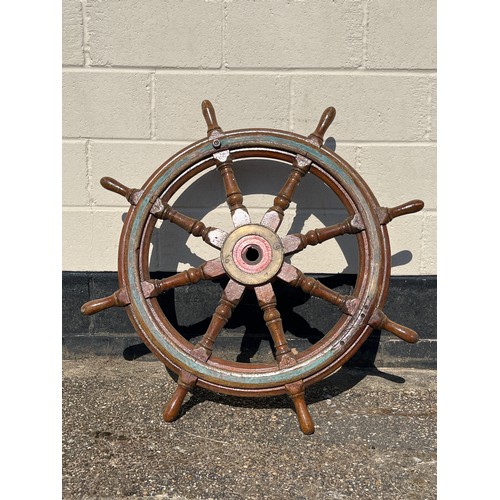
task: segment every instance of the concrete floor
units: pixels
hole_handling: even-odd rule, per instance
[[[248,499],[436,499],[436,372],[431,370],[389,369],[366,371],[344,368],[324,381],[308,389],[305,394],[317,431],[309,437],[301,434],[289,398],[243,399],[220,395],[199,389],[187,400],[180,418],[169,425],[160,418],[163,407],[176,385],[160,362],[96,357],[63,361],[63,499],[80,498]]]

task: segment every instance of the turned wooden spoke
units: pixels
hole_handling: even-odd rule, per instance
[[[234,174],[232,158],[229,151],[221,151],[213,155],[218,169],[222,177],[226,193],[226,201],[230,209],[234,226],[238,227],[242,225],[251,223],[250,217],[248,213],[247,209],[243,203],[243,197],[238,185]]]
[[[313,296],[319,297],[337,306],[343,313],[351,315],[355,309],[358,300],[354,297],[340,294],[330,289],[314,278],[305,276],[300,270],[288,263],[284,263],[280,272],[277,276],[278,278],[294,287],[301,288],[304,292]]]
[[[314,132],[309,135],[309,140],[318,146],[322,146],[325,134],[327,130],[332,123],[336,115],[336,111],[334,107],[327,107],[322,115]]]
[[[170,422],[174,421],[177,417],[179,415],[182,404],[188,392],[193,389],[198,379],[196,376],[182,369],[177,380],[178,385],[174,393],[164,409],[163,414],[164,421]]]
[[[285,183],[277,195],[274,200],[274,205],[266,212],[261,221],[261,224],[266,226],[275,231],[277,231],[283,220],[284,216],[284,212],[289,206],[292,200],[294,193],[302,178],[309,172],[312,162],[308,159],[300,155],[297,155],[292,164],[292,169]]]
[[[92,315],[96,313],[112,307],[122,307],[126,306],[130,304],[130,300],[126,288],[121,288],[116,290],[112,295],[87,302],[81,306],[81,312],[85,315]]]
[[[104,177],[100,179],[100,184],[106,189],[110,191],[125,197],[130,204],[136,205],[143,192],[142,190],[127,187],[118,181],[110,177]]]
[[[205,362],[212,354],[214,344],[220,332],[231,316],[233,310],[239,303],[246,287],[236,282],[231,279],[224,290],[218,306],[215,311],[206,332],[201,339],[192,350],[193,356]]]
[[[292,200],[293,195],[302,178],[308,173],[311,167],[312,161],[301,155],[297,155],[292,164],[292,170],[286,182],[274,200],[274,204],[266,213],[260,223],[276,231],[277,231],[281,224],[284,216],[284,212],[289,206]],[[323,113],[314,132],[309,135],[308,140],[316,146],[321,147],[323,143],[324,134],[335,118],[336,110],[332,107],[328,107]]]
[[[296,363],[295,357],[291,351],[286,340],[281,318],[279,311],[277,309],[277,303],[275,294],[271,284],[269,283],[255,288],[255,291],[259,305],[263,312],[264,320],[273,340],[276,351],[276,359],[280,368],[291,366]]]
[[[197,283],[201,280],[209,280],[217,278],[225,274],[225,271],[219,258],[205,262],[199,267],[189,269],[169,277],[160,280],[154,279],[143,281],[141,284],[143,293],[146,298],[155,297],[164,292],[173,288]]]
[[[378,207],[378,215],[380,224],[386,224],[395,218],[400,216],[409,214],[417,212],[423,209],[424,205],[424,201],[416,199],[397,206],[392,208],[384,207]]]
[[[223,135],[222,129],[218,124],[214,108],[212,104],[209,100],[204,100],[202,103],[202,113],[207,124],[207,134],[210,139]]]
[[[287,391],[293,402],[301,430],[304,434],[308,435],[313,434],[315,430],[315,426],[305,401],[305,388],[302,380],[298,380],[298,381],[285,385]]]
[[[214,279],[226,273],[219,258],[206,262],[197,268],[192,268],[165,279],[159,280],[148,280],[141,282],[141,287],[145,298],[154,297],[171,288],[196,283],[201,280]],[[86,315],[92,315],[103,310],[113,307],[123,307],[130,304],[130,299],[126,288],[120,288],[109,296],[93,300],[86,303],[81,307],[81,312]]]
[[[418,334],[413,330],[409,328],[399,324],[389,319],[381,310],[377,308],[374,312],[369,321],[369,324],[372,328],[383,329],[392,333],[400,338],[405,341],[411,343],[416,343],[419,339]]]
[[[196,237],[200,237],[207,243],[213,247],[219,249],[221,248],[223,243],[228,236],[226,232],[220,229],[212,227],[208,227],[201,221],[188,216],[175,210],[170,205],[162,203],[161,199],[157,199],[151,209],[151,213],[159,219],[167,220],[177,225],[189,233]]]
[[[307,246],[311,246],[316,245],[335,237],[345,234],[354,234],[363,230],[364,228],[360,215],[356,214],[337,224],[322,228],[311,230],[304,234],[297,233],[288,235],[282,239],[285,255],[296,253],[302,250]]]

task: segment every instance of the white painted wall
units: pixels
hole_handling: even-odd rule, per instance
[[[436,1],[368,0],[355,1],[307,0],[148,0],[63,0],[63,270],[115,271],[122,218],[128,207],[124,199],[102,189],[98,180],[107,174],[132,187],[140,187],[153,171],[180,148],[205,136],[206,130],[199,105],[204,98],[213,101],[220,124],[225,130],[258,126],[285,129],[308,135],[314,128],[324,108],[334,105],[338,115],[328,134],[335,138],[338,152],[366,179],[382,206],[393,206],[416,197],[427,203],[423,212],[396,219],[389,224],[395,275],[436,274]],[[153,240],[152,269],[178,270],[215,256],[214,250],[166,221]],[[303,231],[335,222],[340,218],[339,205],[316,178],[303,180],[283,230]],[[286,167],[248,162],[235,168],[248,208],[256,217],[267,209],[287,175]],[[230,222],[221,183],[213,172],[178,197],[177,206],[187,213],[230,229]],[[298,254],[293,261],[305,272],[355,272],[354,243],[346,236]]]

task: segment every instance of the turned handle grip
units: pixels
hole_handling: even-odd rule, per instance
[[[136,189],[129,188],[124,185],[118,181],[110,177],[103,177],[100,181],[101,185],[106,189],[110,191],[114,192],[124,197],[128,200],[135,190]]]
[[[300,428],[303,433],[307,435],[313,434],[315,429],[314,423],[310,414],[305,400],[304,387],[303,381],[301,380],[285,385],[287,391],[293,402],[299,423]]]
[[[408,214],[417,212],[423,209],[425,203],[421,200],[415,199],[395,207],[388,209],[389,216],[391,220],[397,217]]]
[[[188,392],[187,388],[178,385],[171,399],[165,408],[163,413],[163,417],[166,422],[170,422],[174,421],[177,417],[180,411],[183,402]]]
[[[164,409],[163,415],[164,421],[171,422],[176,419],[179,414],[182,404],[187,394],[195,385],[197,380],[196,376],[182,369],[178,379],[178,385],[171,398]]]
[[[399,324],[389,319],[380,309],[376,309],[372,317],[369,322],[369,325],[373,328],[379,329],[383,329],[395,335],[405,341],[411,343],[416,343],[419,339],[418,334],[413,330],[409,328]]]
[[[109,296],[93,300],[83,304],[81,308],[81,312],[85,315],[92,315],[108,308],[117,306],[117,300],[114,294]]]
[[[315,130],[311,135],[323,142],[324,135],[332,123],[336,115],[336,111],[334,107],[328,107],[323,113]]]
[[[297,398],[293,400],[301,431],[306,435],[313,434],[315,429],[314,423],[310,414],[306,403],[304,398]]]
[[[128,295],[126,289],[122,288],[124,289],[119,289],[109,296],[93,300],[86,303],[81,307],[81,312],[85,315],[91,315],[111,307],[120,307],[128,305],[130,303]]]
[[[208,128],[208,134],[215,130],[222,130],[218,124],[214,108],[212,104],[209,100],[204,100],[202,103],[202,112]]]
[[[410,343],[416,343],[419,339],[418,334],[413,330],[409,328],[399,324],[387,318],[386,318],[385,322],[380,327],[384,329],[397,336],[403,340]]]

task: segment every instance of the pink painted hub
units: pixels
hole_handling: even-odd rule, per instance
[[[234,261],[238,268],[248,273],[259,273],[268,267],[272,260],[272,248],[268,241],[262,237],[257,235],[247,235],[238,240],[233,249],[232,256]]]

